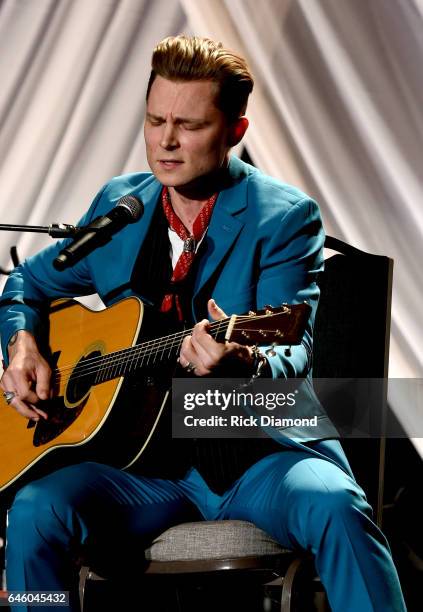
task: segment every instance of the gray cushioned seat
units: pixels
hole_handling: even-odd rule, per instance
[[[153,561],[167,561],[233,558],[251,556],[259,556],[279,554],[289,551],[281,546],[266,533],[249,522],[237,520],[223,520],[219,521],[209,521],[184,523],[170,528],[161,534],[154,540],[149,548],[145,550],[146,559]]]

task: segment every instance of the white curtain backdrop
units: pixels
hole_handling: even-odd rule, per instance
[[[0,222],[44,225],[58,221],[73,223],[79,218],[100,186],[114,174],[147,169],[142,136],[145,91],[152,48],[164,36],[184,32],[216,37],[247,56],[257,81],[248,112],[251,123],[245,142],[254,163],[264,171],[303,188],[320,202],[327,232],[370,252],[388,255],[395,260],[390,376],[423,378],[423,331],[422,318],[423,288],[422,251],[423,225],[421,152],[423,148],[423,5],[421,0],[216,0],[18,0],[2,0],[0,14]],[[9,247],[16,243],[22,259],[52,239],[31,234],[21,235],[1,233],[0,266],[10,268]],[[421,414],[411,414],[402,398],[392,397],[392,404],[411,437]]]
[[[161,38],[187,29],[186,18],[178,0],[6,0],[0,7],[0,162],[1,222],[41,225],[59,221],[73,223],[80,217],[101,185],[114,175],[147,168],[142,135],[146,85],[149,74],[152,49]],[[9,244],[17,244],[20,256],[25,256],[50,240],[32,235],[20,236],[3,233],[0,265],[7,265]]]

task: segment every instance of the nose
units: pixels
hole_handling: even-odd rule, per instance
[[[167,121],[164,125],[161,141],[160,143],[161,147],[167,150],[171,150],[177,148],[178,146],[176,127],[173,123]]]

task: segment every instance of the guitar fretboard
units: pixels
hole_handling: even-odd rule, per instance
[[[78,384],[77,380],[87,392],[90,386],[121,377],[141,369],[147,369],[164,364],[175,362],[179,355],[183,339],[194,331],[192,327],[167,336],[150,340],[110,353],[102,354],[100,350],[95,350],[77,363],[62,366],[54,371],[54,383],[65,383],[71,379]],[[207,331],[217,342],[223,342],[227,339],[245,345],[296,344],[300,342],[311,308],[305,303],[291,306],[283,305],[275,310],[269,306],[264,310],[246,315],[228,317],[210,324]]]
[[[95,384],[97,384],[123,376],[144,368],[149,368],[168,363],[175,362],[179,354],[183,339],[192,332],[192,328],[171,335],[144,342],[128,348],[89,359],[84,365],[89,374],[96,370]],[[223,342],[230,322],[230,317],[210,324],[209,332],[215,340]],[[83,371],[79,371],[78,375],[83,375]],[[83,363],[79,366],[82,370]]]

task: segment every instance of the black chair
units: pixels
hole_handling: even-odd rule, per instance
[[[341,440],[357,480],[363,487],[374,510],[377,524],[381,527],[382,522],[385,452],[384,424],[387,392],[386,384],[388,372],[393,264],[393,259],[364,252],[328,235],[324,247],[337,253],[325,260],[325,270],[320,279],[321,298],[316,318],[314,334],[314,355],[313,376],[316,382],[320,379],[335,379],[370,380],[372,392],[361,407],[361,413],[368,416],[368,436],[348,437],[348,426],[352,423],[345,423],[347,436]],[[337,396],[333,391],[331,397],[320,397],[338,427],[342,431],[342,417],[335,412],[340,408],[336,405]],[[352,407],[352,413],[357,412],[357,404]]]
[[[322,587],[315,573],[312,561],[307,555],[284,549],[265,533],[250,523],[242,521],[207,521],[177,525],[155,539],[139,561],[132,561],[131,570],[125,578],[108,579],[108,598],[115,588],[122,593],[123,584],[134,588],[132,597],[143,601],[142,588],[139,583],[152,584],[162,593],[166,590],[162,585],[175,588],[175,602],[179,603],[164,609],[192,610],[196,607],[184,607],[180,601],[181,590],[187,585],[192,591],[197,584],[203,584],[203,594],[210,598],[210,583],[230,585],[236,604],[230,609],[257,610],[311,610]],[[321,298],[315,325],[314,377],[319,378],[353,379],[358,378],[385,378],[387,374],[390,321],[392,272],[393,263],[391,259],[362,252],[335,238],[327,237],[324,245],[338,253],[326,260],[325,269],[320,278]],[[376,513],[377,523],[381,524],[383,493],[384,441],[382,437],[348,439],[342,441],[358,480],[366,491]],[[81,570],[81,599],[85,605],[84,612],[90,612],[92,603],[98,608],[98,598],[105,587],[104,579],[88,567]],[[261,594],[261,602],[246,601],[242,597],[251,582],[267,583],[266,598]],[[378,413],[387,397],[384,385],[380,388]],[[281,584],[282,588],[276,604],[274,594]],[[331,408],[332,397],[326,393],[326,400]],[[372,405],[363,407],[370,412],[376,408]],[[200,609],[209,610],[204,600]],[[157,605],[149,609],[161,610]]]

